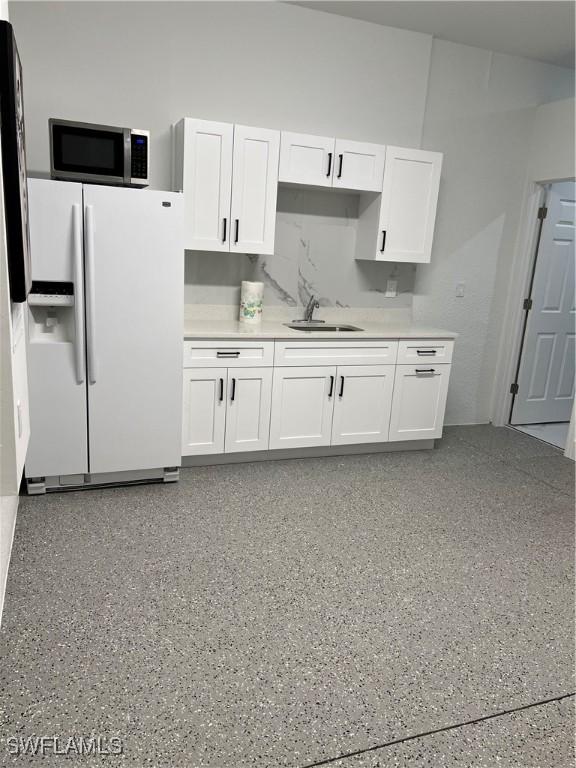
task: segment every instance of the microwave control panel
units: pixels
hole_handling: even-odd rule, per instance
[[[131,178],[144,180],[148,178],[148,143],[149,139],[147,135],[132,133],[131,136]]]

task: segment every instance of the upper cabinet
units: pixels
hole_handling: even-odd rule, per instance
[[[277,190],[278,182],[335,189],[359,193],[358,218],[355,258],[359,260],[422,263],[430,262],[442,162],[441,153],[340,139],[184,118],[173,127],[173,189],[184,193],[186,249],[268,255],[274,254]]]
[[[278,131],[234,125],[234,140],[231,213],[230,252],[265,254],[273,254],[276,216],[280,135]]]
[[[279,176],[280,182],[310,185],[324,187],[331,187],[334,162],[335,139],[283,131],[281,135],[281,142]]]
[[[381,145],[302,134],[282,132],[281,142],[279,182],[339,188],[350,190],[381,192],[384,168],[385,147]]]
[[[192,119],[183,119],[174,127],[174,174],[173,189],[184,192],[185,212],[185,248],[193,250],[229,251],[228,224],[230,216],[234,128],[231,124]]]
[[[356,258],[383,261],[421,263],[430,262],[443,154],[434,152],[387,146],[384,176],[381,200],[361,200]],[[374,221],[378,219],[376,240],[374,238]]]
[[[185,211],[185,249],[196,250],[272,254],[274,247],[280,135],[278,131],[186,118],[174,125],[173,188],[184,193]]]
[[[335,157],[333,175],[333,186],[340,188],[351,190],[381,192],[383,179],[386,150],[386,146],[375,144],[337,139],[335,143]]]

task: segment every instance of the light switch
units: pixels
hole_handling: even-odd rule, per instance
[[[455,293],[456,297],[460,297],[460,298],[465,296],[465,283],[463,282],[459,282],[456,286],[456,291]]]
[[[385,297],[396,297],[398,293],[397,291],[398,281],[393,279],[388,279],[386,285]]]

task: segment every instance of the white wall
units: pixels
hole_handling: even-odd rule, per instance
[[[170,124],[185,115],[444,151],[445,160],[432,265],[417,268],[401,267],[399,276],[405,292],[397,304],[413,303],[415,319],[460,332],[446,417],[450,424],[488,421],[495,360],[492,345],[505,300],[497,292],[501,261],[509,269],[519,221],[533,125],[538,104],[572,95],[573,75],[569,71],[533,61],[435,40],[428,36],[380,26],[280,3],[24,3],[10,6],[24,64],[29,168],[37,172],[48,172],[48,120],[50,116],[150,128],[153,135],[153,186],[169,187]],[[342,250],[348,234],[346,216],[336,216],[343,238],[338,238],[328,220],[309,228],[317,254],[304,277],[308,282],[312,274],[326,301],[369,306],[393,306],[395,299],[383,300],[381,291],[393,266],[376,264],[364,269]],[[236,301],[238,282],[262,270],[262,260],[193,253],[187,259],[188,299],[195,301]],[[285,294],[299,299],[305,285],[293,279],[301,259],[285,212],[281,213],[277,253],[263,265],[278,285],[267,294],[271,301],[288,301]],[[453,289],[460,280],[466,283],[466,297],[456,300]],[[324,278],[331,257],[341,268]]]
[[[170,124],[187,116],[365,140],[419,146],[421,136],[431,42],[430,36],[359,22],[280,3],[262,2],[113,2],[30,2],[10,4],[25,71],[28,164],[31,171],[49,171],[48,117],[57,117],[151,129],[153,161],[151,187],[170,189]]]
[[[530,181],[541,182],[558,181],[575,177],[575,145],[574,141],[575,113],[576,106],[575,99],[565,99],[542,105],[536,110],[531,147],[529,157],[528,177]]]

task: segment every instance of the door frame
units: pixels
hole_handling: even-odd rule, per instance
[[[524,328],[527,314],[523,307],[523,300],[529,296],[536,261],[541,221],[538,217],[538,209],[545,204],[550,185],[557,182],[576,181],[573,175],[557,179],[529,182],[526,187],[516,246],[511,268],[511,276],[502,328],[503,330],[498,354],[492,402],[492,422],[494,426],[509,426],[514,395],[510,392],[510,386],[515,380],[524,334]],[[570,453],[571,439],[569,435],[566,447],[567,455]]]

